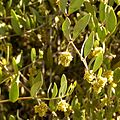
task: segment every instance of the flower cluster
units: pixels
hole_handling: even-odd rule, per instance
[[[93,89],[95,93],[99,94],[101,91],[103,87],[104,89],[104,87],[107,82],[107,78],[103,77],[99,77],[97,81],[93,82]]]
[[[92,72],[92,71],[85,70],[84,79],[85,80],[87,80],[90,84],[95,78],[95,77],[93,73]]]
[[[70,52],[61,52],[58,58],[58,64],[60,64],[64,66],[64,67],[68,67],[69,66],[71,61],[72,61],[73,58]]]
[[[67,112],[68,108],[69,108],[69,104],[65,102],[67,101],[66,100],[62,100],[58,103],[57,108],[58,110],[63,112]]]
[[[35,113],[38,113],[40,117],[44,117],[45,116],[47,111],[48,111],[48,107],[46,103],[45,102],[41,102],[39,105],[35,105],[34,110],[35,108]]]

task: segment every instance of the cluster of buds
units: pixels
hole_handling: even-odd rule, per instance
[[[99,94],[101,91],[103,87],[104,89],[104,87],[107,82],[107,78],[103,77],[100,76],[97,81],[93,82],[93,89],[95,93]]]
[[[48,111],[48,107],[46,103],[45,102],[41,102],[39,105],[35,105],[34,110],[35,108],[35,113],[38,113],[40,117],[44,117],[45,116],[47,111]]]
[[[66,51],[67,52],[61,52],[58,58],[58,64],[60,64],[64,66],[64,67],[68,67],[69,66],[71,61],[72,61],[73,57],[72,57],[71,53]]]
[[[57,107],[58,111],[67,112],[70,106],[67,102],[66,104],[66,100],[62,100],[58,103]]]
[[[94,74],[93,75],[92,70],[88,71],[89,70],[85,70],[84,79],[85,80],[89,83],[92,83],[95,78],[96,78]]]

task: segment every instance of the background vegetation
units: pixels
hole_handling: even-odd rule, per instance
[[[100,120],[104,119],[111,120],[120,119],[120,67],[120,54],[119,56],[120,48],[120,31],[119,33],[120,13],[119,9],[120,1],[118,0],[46,0],[1,0],[0,3],[0,120],[43,120]]]

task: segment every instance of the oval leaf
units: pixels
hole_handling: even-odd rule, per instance
[[[32,48],[31,51],[31,61],[34,62],[35,62],[36,58],[36,52],[35,48]]]
[[[16,80],[12,82],[11,87],[9,93],[9,100],[12,102],[16,102],[19,96],[19,74],[16,78]]]
[[[109,32],[114,32],[115,29],[117,24],[117,19],[114,11],[112,7],[109,7],[107,12],[106,15],[106,28],[107,28]]]
[[[33,84],[31,88],[31,91],[30,92],[32,97],[35,97],[38,92],[42,86],[43,84],[43,77],[41,71],[37,74],[37,75],[33,82]]]
[[[22,33],[20,26],[20,23],[18,18],[14,10],[11,10],[11,14],[12,18],[11,19],[11,23],[13,28],[16,33],[16,34],[21,35]]]
[[[61,97],[65,95],[67,88],[67,79],[65,75],[63,74],[61,78],[61,85],[59,91],[59,98],[61,95]]]
[[[68,0],[60,0],[60,5],[59,5],[62,12],[65,13],[66,13],[66,7]]]
[[[96,72],[100,67],[103,62],[103,53],[101,51],[96,58],[93,68],[93,72]]]
[[[81,5],[83,4],[84,0],[70,0],[70,4],[69,11],[68,10],[69,15],[78,10],[79,10]]]
[[[105,18],[106,5],[104,2],[101,2],[99,8],[99,18],[101,22],[103,22]]]
[[[70,40],[70,25],[71,23],[69,18],[67,16],[66,18],[62,25],[62,30],[64,34],[65,37],[69,40]]]
[[[94,40],[94,32],[91,32],[91,33],[85,43],[84,50],[84,55],[85,57],[88,56],[88,55],[90,52],[93,46]]]
[[[15,58],[13,56],[12,61],[13,68],[15,73],[18,73],[18,68]]]
[[[31,88],[31,91],[30,92],[32,97],[35,97],[38,92],[42,86],[42,81],[38,81],[40,82],[37,82],[34,84],[33,85]]]
[[[80,32],[84,30],[88,23],[90,19],[90,14],[88,14],[83,17],[78,21],[77,22],[75,25],[74,29],[73,30],[73,38],[74,40],[79,36]]]
[[[58,92],[57,84],[55,82],[54,84],[52,94],[52,98],[56,97]]]

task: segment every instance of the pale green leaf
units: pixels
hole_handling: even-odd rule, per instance
[[[31,51],[31,61],[34,62],[35,62],[36,58],[36,52],[35,48],[32,48]]]
[[[31,86],[31,91],[30,92],[32,97],[35,97],[41,88],[42,86],[42,81],[37,81],[39,82],[34,83],[32,87]]]
[[[39,71],[33,82],[33,84],[37,82],[41,81],[42,85],[43,83],[43,76],[41,72],[42,71]]]
[[[61,85],[59,91],[59,97],[61,97],[65,95],[67,88],[67,79],[65,75],[63,74],[61,78]]]
[[[67,3],[68,0],[60,0],[60,5],[59,5],[62,12],[65,13],[66,13],[66,9]]]
[[[22,33],[20,26],[20,23],[18,18],[14,10],[12,8],[11,13],[11,18],[12,16],[11,21],[11,23],[13,28],[16,33],[16,34],[21,35]]]
[[[92,32],[91,33],[85,43],[84,50],[84,55],[85,57],[88,56],[93,46],[94,40],[94,31]]]
[[[112,7],[109,7],[107,12],[106,15],[106,27],[109,32],[114,32],[115,29],[117,25],[117,19],[114,11]]]
[[[70,6],[68,11],[69,15],[78,10],[79,10],[81,5],[83,4],[84,0],[70,0]]]
[[[35,97],[37,93],[38,93],[41,88],[43,84],[43,76],[40,70],[39,72],[33,81],[33,86],[32,84],[31,91],[30,92],[32,97]]]
[[[52,94],[52,98],[56,97],[58,92],[57,84],[55,82],[54,84]]]
[[[14,81],[13,79],[13,83],[12,81],[11,86],[9,93],[9,100],[12,102],[16,102],[19,96],[19,76],[20,78],[19,74]]]
[[[96,58],[95,61],[95,62],[93,66],[93,72],[96,72],[100,67],[103,62],[103,53],[101,51]]]
[[[18,68],[15,58],[13,56],[12,61],[13,68],[16,74],[17,72],[18,74]]]
[[[88,24],[90,19],[90,14],[88,14],[86,15],[76,22],[76,23],[73,30],[73,39],[75,40],[79,35],[85,28]]]
[[[105,19],[105,13],[107,5],[103,2],[100,2],[99,9],[99,18],[102,23]]]
[[[65,37],[69,40],[70,40],[70,25],[71,23],[69,18],[67,16],[66,18],[62,25],[62,30],[64,34]]]

